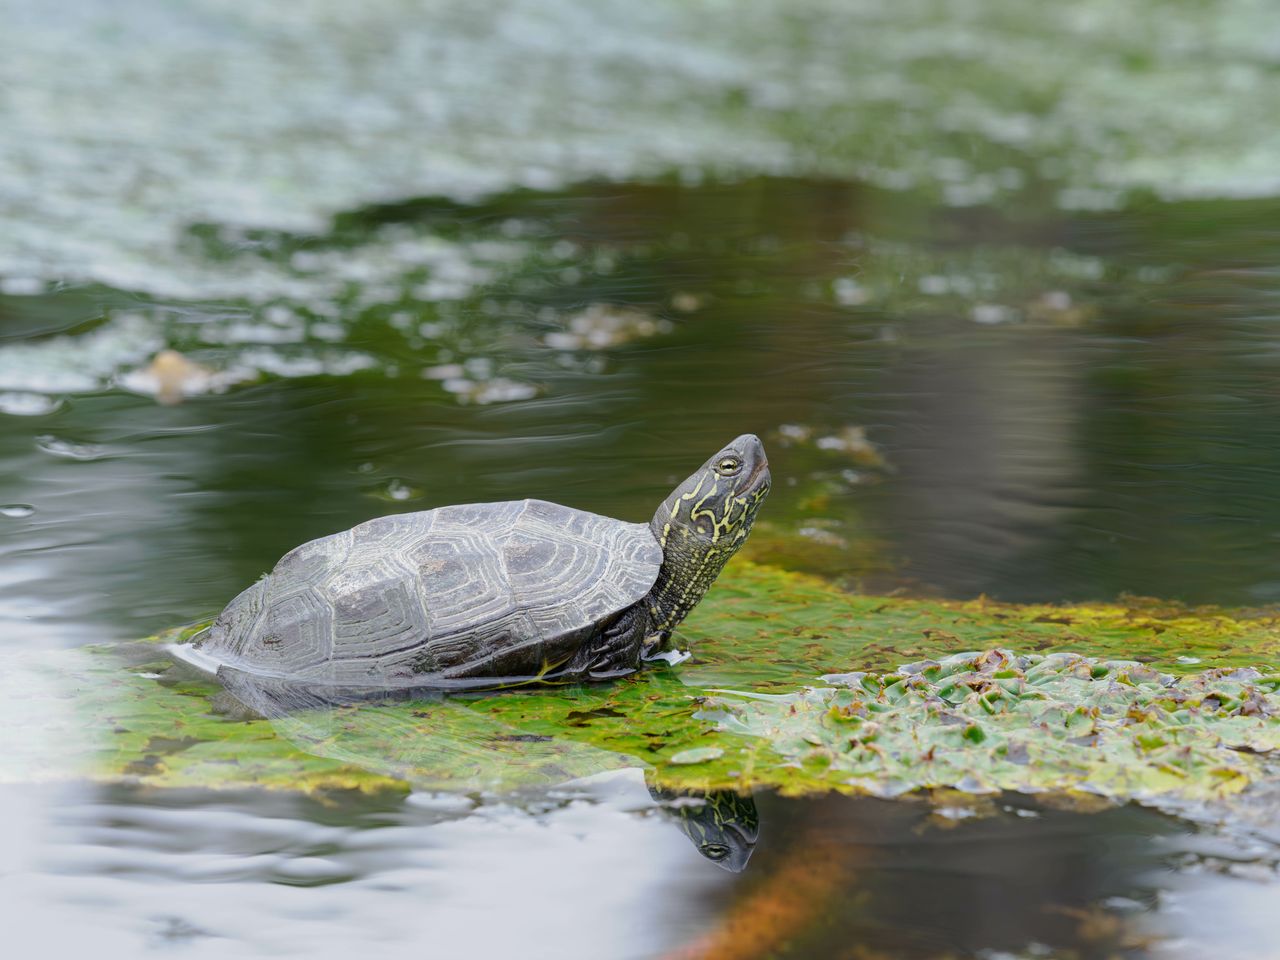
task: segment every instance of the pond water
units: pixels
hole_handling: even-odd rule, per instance
[[[626,775],[555,790],[545,797],[486,801],[423,795],[402,803],[325,803],[258,795],[152,794],[128,790],[10,795],[8,803],[38,805],[46,816],[39,871],[17,871],[4,879],[10,934],[37,936],[61,955],[92,949],[110,956],[136,956],[155,950],[196,957],[301,955],[338,957],[363,948],[397,956],[471,949],[481,956],[688,958],[699,957],[1190,956],[1211,941],[1218,957],[1252,957],[1271,940],[1271,891],[1258,877],[1175,822],[1128,808],[1084,815],[1013,804],[996,817],[964,822],[933,814],[923,805],[871,800],[756,798],[761,833],[747,869],[735,875],[700,857],[668,813],[657,810],[642,783]]]
[[[752,428],[769,444],[776,487],[749,551],[755,558],[825,573],[866,589],[1035,600],[1108,598],[1126,590],[1222,604],[1267,601],[1276,594],[1278,353],[1269,344],[1276,289],[1254,244],[1274,220],[1256,206],[1153,206],[1123,214],[1014,224],[996,214],[917,209],[861,186],[785,179],[696,186],[660,183],[588,186],[563,194],[517,193],[467,208],[429,202],[355,212],[334,236],[261,238],[267,261],[366,249],[393,230],[403,244],[438,231],[479,246],[515,233],[528,248],[458,300],[361,304],[339,342],[316,337],[314,316],[282,324],[245,305],[165,304],[92,287],[5,300],[5,313],[29,325],[0,348],[18,408],[0,421],[6,510],[4,636],[35,646],[130,638],[211,613],[292,545],[378,514],[468,500],[542,496],[629,519],[643,520],[672,483],[729,435]],[[701,858],[638,783],[624,779],[602,787],[562,787],[543,797],[419,797],[320,804],[267,796],[64,790],[13,794],[9,826],[45,822],[28,871],[9,878],[25,919],[75,916],[85,940],[126,954],[146,943],[201,957],[228,949],[337,955],[361,943],[462,945],[484,957],[543,942],[542,956],[945,956],[1178,954],[1180,941],[1210,935],[1196,917],[1213,910],[1212,936],[1245,957],[1260,942],[1272,854],[1231,850],[1202,863],[1192,828],[1133,810],[1091,815],[1021,807],[988,819],[951,821],[915,804],[760,797],[760,846],[744,873],[732,875]],[[171,405],[115,384],[165,344],[219,371],[268,355],[300,367]],[[100,362],[99,381],[80,391],[58,380]],[[509,392],[481,403],[451,381]]]
[[[1141,115],[1171,156],[1137,155],[1119,117],[1184,92],[1171,58],[1196,36],[1163,19],[1146,66],[1121,38],[1033,139],[1008,133],[1031,106],[1003,93],[1001,72],[1032,62],[1045,89],[1072,75],[1012,4],[977,5],[948,36],[926,30],[933,4],[906,4],[895,21],[868,6],[824,41],[825,5],[744,4],[751,14],[710,40],[714,13],[604,3],[594,18],[567,4],[510,4],[500,30],[463,11],[389,41],[406,12],[390,0],[365,17],[319,2],[298,17],[197,2],[169,12],[137,0],[108,16],[87,3],[65,31],[33,8],[19,15],[30,45],[5,60],[13,115],[0,182],[9,240],[0,240],[0,649],[44,651],[135,638],[212,615],[292,546],[378,515],[458,502],[540,497],[629,520],[646,520],[673,484],[735,434],[757,432],[768,447],[775,486],[744,554],[866,592],[1050,602],[1148,594],[1198,604],[1258,605],[1280,600],[1280,200],[1273,199],[1274,152],[1244,116],[1203,143],[1164,108]],[[635,769],[516,794],[321,795],[26,784],[0,788],[5,937],[63,956],[439,955],[620,958],[1261,957],[1275,942],[1277,834],[1230,838],[1134,807],[1088,812],[1008,797],[951,807],[867,799],[755,796],[759,836],[740,873],[708,861],[681,828],[680,804],[654,797]],[[1238,3],[1221,21],[1200,103],[1274,103],[1274,51],[1250,34],[1254,6]],[[905,108],[904,134],[865,148],[839,97],[871,70],[843,59],[842,41],[866,60],[907,57],[911,71],[858,96],[872,134]],[[373,50],[386,55],[357,82],[285,85],[276,99],[256,92],[287,77],[326,81]],[[520,96],[515,59],[575,109],[567,117]],[[1107,4],[1074,4],[1075,44],[1115,30]],[[185,78],[184,56],[220,50],[244,72]],[[93,60],[85,75],[29,82],[47,56]],[[937,64],[950,55],[981,95],[951,98]],[[1005,40],[1011,59],[991,76],[963,51]],[[396,150],[406,119],[433,118],[448,148],[417,130]],[[315,132],[345,103],[344,148]],[[179,145],[172,131],[193,105],[213,102]],[[439,93],[401,103],[404,72]],[[859,30],[875,22],[892,39],[884,53]],[[160,56],[133,59],[158,22]],[[150,91],[137,117],[121,110],[138,90]],[[631,101],[637,77],[665,76]],[[553,66],[581,46],[575,72]]]

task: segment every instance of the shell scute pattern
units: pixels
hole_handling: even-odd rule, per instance
[[[389,653],[414,644],[427,633],[428,623],[424,608],[414,587],[413,573],[392,554],[374,557],[365,552],[338,570],[324,582],[323,591],[334,607],[334,648],[350,658]]]
[[[273,672],[294,675],[310,675],[317,665],[326,662],[332,654],[332,635],[333,613],[331,604],[317,589],[307,586],[278,598],[272,598],[254,632],[248,636],[241,648],[241,656],[251,661],[271,664]]]
[[[233,601],[203,649],[251,672],[329,681],[409,683],[424,673],[463,676],[473,672],[521,674],[535,672],[570,656],[600,622],[643,597],[656,579],[663,554],[647,525],[631,524],[542,501],[528,500],[505,503],[461,505],[374,519],[345,532],[305,544],[286,555],[268,577]]]
[[[453,528],[438,524],[429,539],[404,551],[405,558],[415,573],[420,591],[427,598],[430,632],[433,637],[445,636],[479,623],[489,623],[509,615],[516,610],[516,600],[502,573],[501,550],[493,538],[482,531]]]
[[[537,672],[547,658],[555,659],[559,640],[563,642],[566,638],[548,638],[539,634],[527,615],[515,609],[507,615],[471,629],[432,639],[417,652],[408,665],[412,676],[434,673],[464,675],[479,671],[497,674],[503,670],[502,663],[511,664],[505,671],[511,675]]]
[[[302,544],[285,554],[277,563],[271,573],[271,581],[275,584],[289,584],[295,582],[315,582],[324,577],[331,569],[343,565],[352,547],[355,531],[349,530]]]
[[[243,645],[257,634],[265,609],[265,595],[269,580],[264,578],[257,581],[234,598],[214,623],[207,643],[217,643],[221,641],[234,656],[241,656]]]
[[[349,531],[353,547],[364,551],[380,547],[389,553],[396,552],[418,543],[430,535],[435,523],[438,510],[427,511],[378,517],[357,525]]]

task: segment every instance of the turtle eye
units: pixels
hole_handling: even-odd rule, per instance
[[[705,857],[713,861],[721,861],[728,857],[730,853],[730,849],[727,845],[716,843],[706,843],[701,846],[700,850]]]
[[[716,465],[716,472],[722,476],[733,476],[741,469],[742,465],[741,459],[735,456],[727,456],[720,459]]]

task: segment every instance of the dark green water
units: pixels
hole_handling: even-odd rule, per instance
[[[366,306],[354,281],[335,297],[352,314],[339,345],[317,341],[314,315],[272,344],[281,329],[248,303],[151,304],[93,287],[1,302],[14,384],[68,382],[64,367],[108,349],[121,315],[146,318],[144,344],[170,345],[215,368],[295,363],[299,376],[264,378],[172,407],[115,388],[53,393],[55,412],[0,421],[0,502],[32,506],[32,515],[4,518],[9,628],[71,641],[135,635],[211,613],[292,545],[381,513],[462,501],[538,496],[634,520],[646,519],[672,483],[728,437],[750,430],[765,437],[778,480],[755,551],[872,587],[1029,600],[1108,599],[1126,591],[1210,603],[1265,603],[1280,594],[1280,507],[1272,492],[1280,472],[1277,311],[1273,204],[1140,205],[1128,214],[1022,221],[992,212],[930,209],[856,185],[763,179],[736,185],[589,186],[565,195],[515,194],[472,209],[428,202],[352,213],[332,236],[237,238],[209,253],[278,263],[301,251],[364,251],[391,224],[410,239],[439,235],[479,244],[520,223],[526,249],[516,266],[458,301],[413,301],[409,278]],[[596,303],[634,308],[670,330],[603,350],[548,347],[572,316]],[[863,429],[884,465],[814,443],[851,425]],[[422,373],[467,364],[461,389],[498,391],[469,404]],[[367,365],[346,375],[305,375],[325,350]],[[104,386],[150,358],[146,348],[136,362],[108,357]],[[813,432],[804,444],[786,440],[797,424]],[[80,330],[79,340],[39,335],[40,331]]]
[[[7,643],[45,646],[130,637],[212,613],[292,545],[382,513],[462,501],[539,496],[630,519],[646,519],[669,487],[729,436],[755,430],[768,444],[776,486],[750,548],[756,558],[824,573],[857,588],[1024,600],[1109,599],[1125,591],[1222,604],[1271,602],[1278,591],[1280,389],[1274,204],[1136,204],[1124,213],[1074,216],[938,208],[856,184],[760,178],[737,184],[592,184],[561,194],[517,192],[474,206],[428,201],[351,212],[324,235],[193,231],[194,257],[297,268],[300,253],[369,262],[389,234],[406,248],[440,236],[456,247],[519,242],[502,267],[449,299],[414,298],[424,281],[404,255],[376,298],[356,279],[327,289],[322,303],[291,303],[288,322],[251,300],[171,303],[88,286],[0,301],[10,404],[46,398],[47,411],[0,418],[0,502],[24,506],[4,516],[2,626]],[[70,910],[124,956],[146,942],[194,956],[326,949],[376,930],[394,956],[414,943],[475,944],[480,956],[501,956],[537,935],[545,957],[695,956],[1169,956],[1211,934],[1194,918],[1211,907],[1225,917],[1226,956],[1258,956],[1273,852],[1198,838],[1190,828],[1133,810],[1087,815],[1010,808],[991,819],[935,817],[916,805],[760,797],[761,841],[745,872],[716,870],[626,778],[616,784],[520,799],[424,797],[311,806],[257,796],[16,792],[10,826],[33,804],[51,809],[51,832],[21,884],[33,915]],[[279,370],[170,406],[120,385],[163,344],[215,370]],[[636,337],[596,349],[573,317],[604,303]],[[577,934],[561,933],[567,902],[593,917]],[[513,924],[476,931],[499,898]],[[338,310],[340,337],[323,327]],[[98,370],[77,390],[74,372]]]

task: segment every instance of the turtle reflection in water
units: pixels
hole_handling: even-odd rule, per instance
[[[731,790],[721,790],[702,792],[672,790],[658,787],[650,783],[647,790],[675,820],[702,856],[730,872],[739,873],[745,868],[753,852],[759,833],[759,819],[752,796]]]
[[[366,699],[357,704],[336,704],[297,688],[282,698],[276,685],[257,685],[245,678],[233,692],[241,707],[270,721],[277,733],[306,753],[352,765],[407,783],[416,791],[464,796],[540,796],[542,790],[603,775],[634,774],[641,762],[634,757],[568,739],[524,732],[443,693],[415,699],[410,705],[396,699],[382,702]],[[699,791],[656,786],[653,771],[645,771],[644,784],[650,798],[658,804],[665,818],[680,828],[702,856],[724,869],[736,873],[745,869],[757,840],[760,825],[752,797],[729,790]]]
[[[169,648],[176,658],[232,687],[247,679],[325,688],[334,696],[370,696],[415,689],[460,689],[528,682],[608,679],[636,671],[643,659],[666,648],[672,631],[698,602],[745,539],[771,484],[767,460],[759,438],[747,433],[720,450],[667,497],[648,524],[628,523],[538,500],[463,505],[373,519],[347,531],[306,543],[282,557],[271,573],[240,594],[194,643]]]

